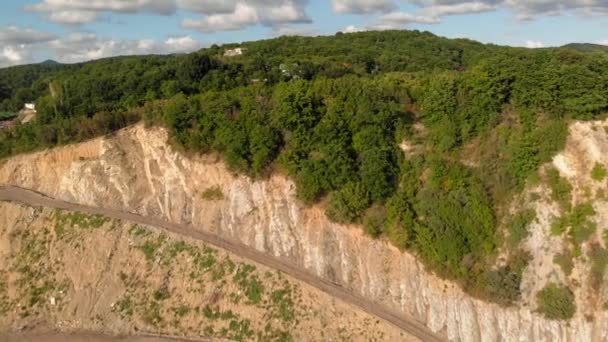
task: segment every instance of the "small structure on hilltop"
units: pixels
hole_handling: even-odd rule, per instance
[[[232,57],[241,55],[247,51],[247,49],[246,48],[238,47],[237,48],[231,49],[229,49],[224,52],[224,56],[228,57]]]

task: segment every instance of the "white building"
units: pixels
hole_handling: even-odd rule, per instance
[[[35,104],[33,103],[27,103],[24,105],[25,109],[30,110],[35,110]]]
[[[237,48],[225,50],[224,56],[229,57],[238,56],[243,54],[246,50],[246,48],[243,48],[239,47]]]

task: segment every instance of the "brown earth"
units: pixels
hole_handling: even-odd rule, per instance
[[[203,244],[198,234],[188,234],[158,221],[160,229],[142,225],[151,221],[135,215],[86,208],[40,197],[34,194],[2,190],[0,194],[1,199],[16,199],[47,208],[31,207],[8,203],[0,203],[0,256],[4,262],[0,266],[0,331],[14,331],[34,329],[55,329],[61,332],[88,331],[131,336],[155,334],[177,337],[208,337],[238,340],[341,340],[345,341],[416,340],[388,324],[287,275],[222,250]],[[91,336],[100,341],[114,341],[112,336],[82,334],[26,333],[28,334],[0,335],[2,339],[58,340],[81,341]],[[86,214],[51,209],[47,207],[66,207],[90,213]],[[239,254],[248,254],[237,248],[233,248]],[[89,215],[102,212],[107,216]],[[141,342],[150,340],[140,336]]]

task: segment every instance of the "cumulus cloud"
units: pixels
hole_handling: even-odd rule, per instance
[[[486,12],[494,10],[498,7],[496,4],[490,3],[493,1],[488,1],[489,3],[478,1],[473,2],[462,2],[458,3],[438,4],[434,4],[423,9],[423,13],[424,13],[430,16],[438,17],[450,15],[466,14],[475,13]]]
[[[608,0],[602,0],[400,0],[332,0],[332,5],[335,12],[342,13],[369,14],[380,12],[386,13],[395,11],[396,4],[403,2],[415,5],[419,9],[411,16],[425,16],[435,18],[434,22],[439,22],[441,17],[445,16],[493,11],[503,9],[513,12],[519,19],[530,20],[539,16],[556,15],[572,12],[583,15],[608,15]],[[384,25],[390,26],[389,22]]]
[[[80,24],[92,22],[98,19],[98,14],[103,12],[126,13],[148,12],[165,15],[170,15],[175,13],[177,9],[176,0],[42,0],[42,2],[24,7],[27,11],[46,13],[51,21],[66,24]]]
[[[272,29],[272,34],[274,37],[287,36],[316,36],[320,34],[320,32],[318,28],[310,26],[277,26]]]
[[[537,41],[529,40],[527,41],[526,41],[524,46],[528,48],[541,48],[545,47],[545,44],[543,42]]]
[[[292,23],[311,22],[305,11],[305,7],[309,0],[37,0],[42,2],[26,6],[26,10],[45,14],[49,20],[66,25],[80,25],[97,21],[101,19],[103,13],[152,13],[162,15],[170,15],[175,14],[177,10],[183,10],[202,15],[202,18],[188,18],[183,21],[182,26],[188,28],[209,32],[240,29],[248,26],[257,24],[272,25],[286,23]]]
[[[203,32],[209,32],[239,30],[254,25],[260,24],[268,26],[275,26],[292,23],[310,23],[311,20],[306,13],[304,8],[308,0],[251,0],[249,1],[237,1],[232,11],[228,13],[208,14],[205,16],[197,19],[187,18],[182,21],[182,27],[190,29],[194,29]]]
[[[388,12],[396,8],[395,4],[393,0],[332,0],[332,7],[335,13],[351,13],[358,14],[380,12]]]
[[[0,67],[29,63],[33,61],[32,56],[43,55],[63,62],[70,63],[121,55],[182,53],[191,52],[202,48],[202,43],[189,36],[178,36],[170,37],[163,41],[156,41],[151,39],[129,40],[119,40],[99,37],[93,32],[74,32],[63,37],[59,37],[54,35],[25,28],[13,26],[0,28]]]
[[[376,24],[369,27],[371,29],[378,30],[399,29],[403,27],[413,23],[424,24],[434,24],[439,22],[438,18],[434,16],[424,15],[415,15],[410,13],[404,12],[393,12],[380,16]]]
[[[30,61],[30,55],[29,46],[42,44],[57,38],[53,35],[48,33],[36,31],[32,29],[13,26],[7,26],[9,27],[0,28],[0,46],[2,46],[0,53],[0,67],[26,63]]]
[[[26,63],[29,59],[29,54],[27,50],[23,47],[17,46],[4,46],[0,52],[0,67],[5,67],[20,64]]]
[[[9,27],[0,28],[0,45],[20,45],[31,44],[35,43],[46,42],[54,39],[56,37],[53,35],[48,33],[36,31],[32,29],[28,28],[23,28],[15,26],[7,26]]]
[[[48,48],[55,54],[57,59],[62,62],[71,63],[103,58],[122,55],[155,54],[182,53],[195,51],[201,48],[202,44],[189,36],[176,37],[172,37],[162,42],[157,42],[151,39],[131,40],[119,40],[103,38],[99,38],[96,34],[88,32],[77,32],[64,37],[52,41],[48,43]]]
[[[354,25],[350,25],[346,27],[340,32],[349,33],[362,32],[366,30],[363,28],[358,27]]]

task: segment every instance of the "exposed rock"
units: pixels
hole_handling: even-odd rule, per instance
[[[146,129],[140,124],[108,138],[102,138],[81,144],[13,158],[0,167],[0,181],[35,189],[59,198],[84,204],[117,208],[178,222],[192,223],[196,228],[212,231],[227,238],[239,240],[260,250],[291,261],[380,303],[416,317],[433,330],[446,334],[450,340],[513,341],[522,340],[545,341],[608,340],[608,321],[603,310],[594,311],[595,321],[587,320],[581,310],[569,323],[550,321],[531,311],[530,305],[513,308],[505,308],[474,299],[463,293],[458,287],[427,272],[414,256],[401,252],[384,241],[376,241],[364,236],[358,227],[329,223],[321,208],[305,206],[295,200],[295,185],[283,176],[275,175],[264,181],[254,181],[244,176],[234,176],[221,162],[209,161],[207,157],[186,158],[166,145],[167,135],[163,129]],[[201,193],[212,186],[220,186],[224,195],[224,200],[208,201],[202,199]],[[535,227],[529,246],[548,244],[546,231],[537,232]],[[527,274],[526,282],[537,284],[531,275]],[[537,224],[549,229],[544,220]]]

